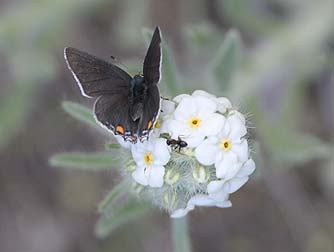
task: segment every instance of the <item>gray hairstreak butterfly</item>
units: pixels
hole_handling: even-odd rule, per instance
[[[143,74],[137,74],[132,77],[126,72],[117,66],[100,59],[85,52],[69,47],[65,48],[64,53],[65,60],[79,87],[83,96],[90,98],[96,98],[94,106],[94,115],[97,122],[103,127],[117,135],[122,136],[125,141],[136,143],[138,138],[141,141],[147,140],[160,110],[160,96],[157,84],[159,83],[161,74],[161,60],[162,56],[161,49],[161,37],[159,27],[156,27],[146,54],[143,65]]]

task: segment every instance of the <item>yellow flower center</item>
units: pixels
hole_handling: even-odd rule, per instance
[[[154,127],[156,128],[160,128],[161,124],[160,120],[157,120],[155,123]]]
[[[195,117],[191,118],[188,122],[188,123],[191,129],[192,128],[196,128],[200,127],[201,123],[202,120],[198,117]]]
[[[153,156],[151,152],[146,152],[144,155],[144,161],[146,164],[147,165],[151,165],[153,162]]]
[[[227,151],[231,149],[231,144],[230,140],[226,139],[222,139],[220,142],[220,148],[225,151]]]

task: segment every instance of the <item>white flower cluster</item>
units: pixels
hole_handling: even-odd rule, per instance
[[[167,211],[175,218],[182,217],[197,206],[214,206],[223,208],[232,206],[228,196],[236,191],[248,181],[249,176],[255,169],[255,164],[249,156],[249,150],[246,137],[247,131],[245,117],[233,108],[229,100],[223,97],[218,98],[201,90],[197,90],[191,95],[183,94],[175,97],[173,101],[161,99],[161,113],[155,124],[154,129],[148,141],[131,145],[125,143],[118,139],[124,147],[131,149],[132,160],[128,161],[126,170],[130,172],[135,183],[136,191],[141,195]]]

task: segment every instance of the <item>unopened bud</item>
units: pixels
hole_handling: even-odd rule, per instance
[[[199,166],[196,167],[193,171],[193,178],[199,183],[204,183],[208,181],[209,179],[209,173],[207,172],[205,167],[199,165]]]
[[[163,195],[163,200],[165,205],[167,209],[173,209],[175,205],[176,201],[176,193],[172,192],[168,192]]]
[[[172,185],[176,183],[180,178],[180,173],[175,170],[177,169],[171,169],[167,170],[167,171],[165,175],[165,181],[168,185]]]

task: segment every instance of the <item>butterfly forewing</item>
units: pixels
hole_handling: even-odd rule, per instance
[[[118,67],[110,63],[106,62],[91,55],[73,48],[68,47],[64,49],[64,54],[67,64],[78,84],[83,95],[89,97],[96,97],[105,94],[113,94],[117,93],[128,94],[131,80],[131,76],[124,71]]]
[[[143,69],[143,73],[145,81],[148,86],[151,86],[157,84],[160,80],[161,55],[161,38],[160,31],[159,27],[156,27],[146,55],[144,60]]]

